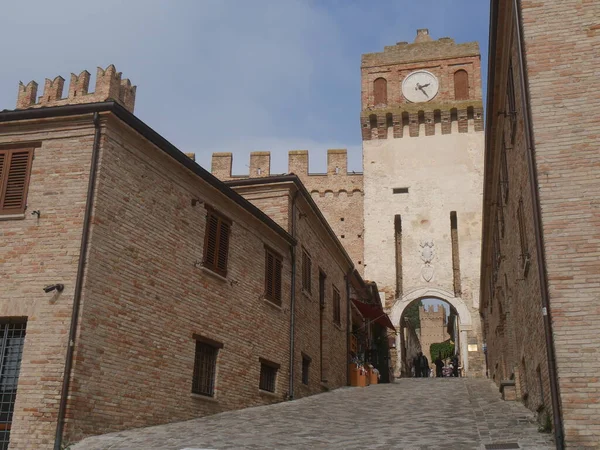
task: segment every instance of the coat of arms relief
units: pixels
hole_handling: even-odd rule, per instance
[[[433,241],[421,241],[420,245],[421,249],[421,258],[424,263],[424,265],[421,270],[421,274],[423,278],[426,282],[430,282],[432,280],[434,273],[434,266],[430,265],[435,255],[434,245]]]

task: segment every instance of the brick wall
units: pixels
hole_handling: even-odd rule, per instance
[[[5,144],[41,142],[41,146],[35,149],[25,214],[19,217],[0,217],[0,235],[3,243],[0,248],[2,288],[0,292],[0,314],[3,320],[9,318],[27,318],[26,335],[10,439],[11,448],[49,449],[53,447],[72,307],[93,141],[93,118],[89,115],[60,121],[46,120],[0,124],[0,147]],[[62,282],[65,287],[63,292],[43,293],[43,286]],[[40,210],[40,218],[31,214],[33,210]]]
[[[600,297],[600,196],[598,136],[600,132],[600,93],[595,85],[600,68],[600,3],[592,1],[559,0],[542,0],[534,2],[522,2],[522,10],[533,128],[542,217],[549,290],[561,401],[567,445],[579,448],[595,448],[600,440],[600,385],[598,379],[600,368],[599,350],[600,346],[598,301]]]
[[[600,246],[595,238],[600,225],[595,214],[600,186],[594,169],[600,165],[596,142],[600,96],[593,86],[595,73],[599,68],[597,53],[600,35],[594,21],[600,14],[598,2],[543,1],[522,3],[522,13],[537,176],[545,252],[545,271],[547,275],[562,415],[567,447],[596,448],[600,434],[600,423],[596,407],[600,394],[597,375],[600,363],[595,355],[600,343],[597,332],[599,317],[596,305],[600,288],[600,267],[597,256]],[[494,66],[493,108],[490,112],[489,145],[486,150],[485,239],[483,253],[487,267],[482,275],[482,293],[490,376],[498,382],[502,377],[515,376],[518,396],[530,408],[541,412],[540,421],[552,413],[544,334],[536,236],[533,220],[534,210],[528,166],[524,124],[523,93],[520,88],[521,73],[514,15],[511,2],[500,2],[497,17],[497,49],[492,58]],[[511,62],[516,107],[514,135],[508,99]],[[530,258],[524,258],[521,236],[525,236],[525,249]],[[506,171],[502,158],[503,151],[506,155]]]
[[[270,228],[116,120],[110,119],[103,131],[97,193],[90,242],[90,257],[87,271],[69,407],[67,414],[66,441],[74,441],[88,435],[187,419],[222,411],[283,400],[288,392],[290,284],[289,245]],[[227,278],[222,278],[201,267],[205,227],[206,203],[232,219]],[[191,394],[195,345],[193,333],[224,343],[218,357],[215,399]],[[263,299],[264,284],[265,244],[279,252],[283,259],[282,304],[279,308]],[[259,393],[259,356],[280,364],[275,394]],[[192,204],[191,199],[200,199],[203,203]]]
[[[326,381],[323,385],[330,389],[346,385],[347,343],[347,295],[345,276],[351,268],[350,262],[336,247],[325,227],[305,198],[300,194],[297,198],[296,222],[297,254],[296,316],[295,375],[295,396],[299,397],[318,392],[321,388],[321,380]],[[236,186],[234,181],[232,187],[258,207],[269,215],[280,224],[287,223],[287,229],[292,233],[291,202],[298,187],[292,182],[275,183],[267,179],[264,184],[249,186]],[[302,250],[307,251],[311,258],[311,288],[310,293],[302,287]],[[311,359],[310,381],[308,386],[303,385],[300,378],[301,370],[302,354],[308,355]],[[340,325],[333,322],[333,292],[335,286],[340,295]],[[319,274],[321,270],[326,276],[324,309],[321,310],[319,303]],[[321,319],[323,327],[321,336]]]
[[[310,193],[321,211],[351,257],[358,271],[362,275],[364,271],[363,232],[363,178],[362,173],[347,172],[347,151],[343,149],[330,149],[327,153],[327,172],[321,174],[309,173],[309,152],[304,150],[289,151],[289,158],[288,173],[297,175]],[[250,159],[250,170],[248,175],[232,175],[232,153],[212,153],[211,173],[223,181],[270,176],[270,152],[252,152]],[[274,211],[270,210],[269,215],[275,219],[272,215]],[[260,175],[257,171],[260,166]],[[283,226],[282,222],[277,221]]]

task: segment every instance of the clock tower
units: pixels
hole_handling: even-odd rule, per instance
[[[484,141],[479,47],[476,42],[457,44],[450,37],[433,40],[426,29],[420,29],[413,43],[401,42],[384,48],[383,52],[363,55],[361,69],[361,125],[363,144],[364,196],[364,278],[376,281],[385,299],[385,305],[398,331],[396,373],[409,370],[401,318],[406,307],[420,299],[440,299],[450,304],[450,327],[464,370],[468,376],[480,375],[485,370],[479,314],[479,289]],[[432,361],[438,355],[429,355],[429,348],[421,349]]]

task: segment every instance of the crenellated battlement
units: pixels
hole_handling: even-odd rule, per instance
[[[483,107],[481,101],[469,101],[460,103],[455,102],[450,109],[442,104],[424,109],[423,105],[401,108],[376,109],[363,111],[361,117],[362,141],[370,140],[427,136],[443,134],[478,132],[483,131]]]
[[[26,85],[19,83],[18,95],[16,109],[22,109],[59,106],[73,104],[94,103],[109,100],[115,100],[131,112],[134,110],[136,87],[132,85],[129,79],[122,79],[122,72],[117,72],[115,66],[111,64],[105,69],[97,68],[95,91],[91,93],[88,92],[91,74],[85,70],[78,75],[71,74],[67,98],[63,98],[64,78],[60,76],[45,80],[43,94],[37,99],[38,85],[35,81],[31,81]]]
[[[334,197],[343,196],[363,195],[363,177],[361,172],[347,172],[347,149],[328,149],[327,154],[327,173],[309,173],[309,152],[305,150],[293,150],[288,153],[288,173],[297,175],[313,196],[326,197],[330,196]],[[249,165],[250,169],[248,174],[240,175],[232,175],[233,154],[228,152],[224,153],[212,153],[211,173],[222,181],[244,178],[256,178],[272,176],[278,174],[272,174],[270,168],[270,151],[251,152]]]

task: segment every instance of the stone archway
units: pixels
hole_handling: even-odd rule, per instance
[[[406,308],[414,301],[429,298],[435,298],[449,303],[456,311],[459,317],[460,339],[460,352],[461,364],[467,374],[469,369],[468,354],[468,344],[467,332],[472,329],[472,321],[471,312],[461,297],[455,297],[453,293],[437,288],[432,288],[428,287],[414,290],[405,294],[401,299],[397,299],[391,309],[390,318],[393,324],[401,330],[400,320]],[[400,344],[400,335],[396,335],[397,361],[396,367],[400,369],[403,358],[402,347]]]

